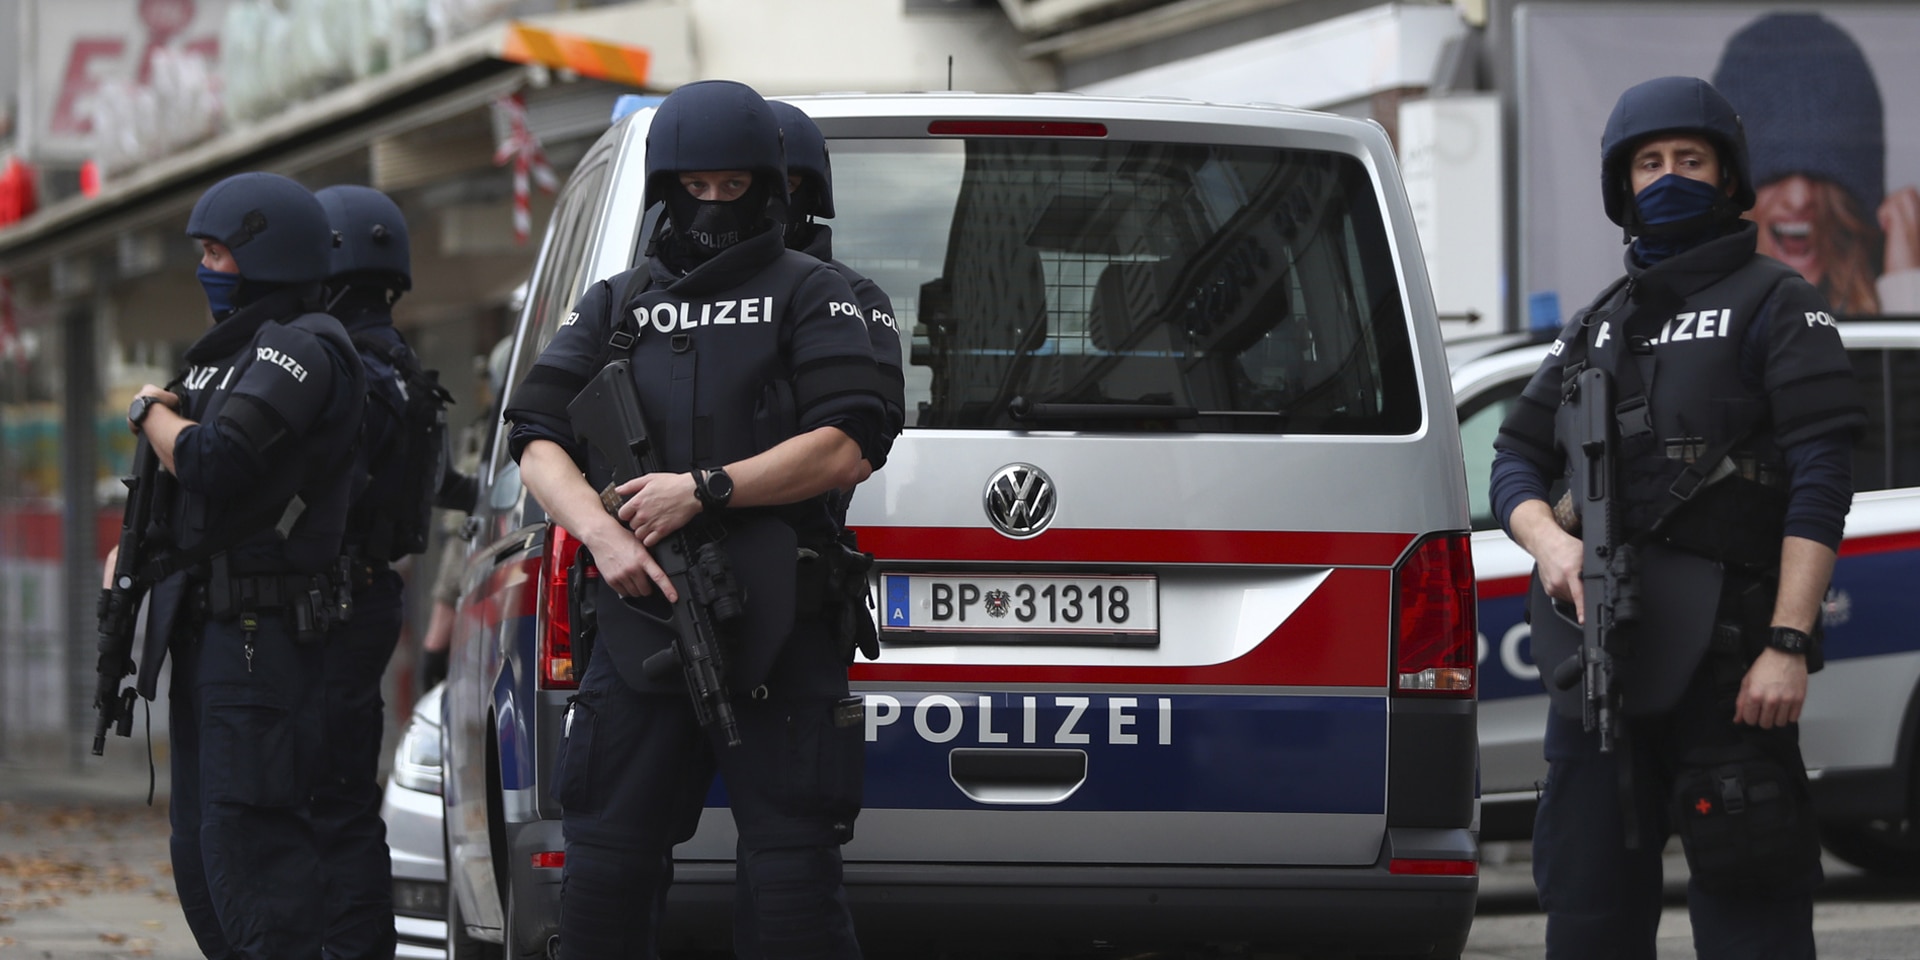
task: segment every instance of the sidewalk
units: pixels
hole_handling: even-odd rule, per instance
[[[0,763],[0,960],[47,958],[82,960],[192,960],[201,956],[180,912],[169,867],[166,771],[159,768],[154,806],[145,805],[148,783],[142,748],[137,759],[94,761],[77,773],[62,760],[44,764]]]

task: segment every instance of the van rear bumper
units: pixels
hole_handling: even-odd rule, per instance
[[[1134,946],[1201,944],[1284,945],[1289,952],[1453,957],[1464,949],[1476,902],[1477,876],[1391,876],[1383,865],[1361,868],[1146,867],[855,863],[846,866],[846,887],[862,946],[871,954],[926,954],[922,948],[968,945],[1077,950],[1103,944]],[[726,930],[732,899],[732,865],[679,863],[662,945],[699,945],[700,938]]]

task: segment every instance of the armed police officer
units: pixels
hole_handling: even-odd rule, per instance
[[[326,905],[325,955],[329,958],[391,957],[395,948],[390,854],[386,844],[378,769],[384,722],[381,681],[401,633],[403,581],[389,564],[426,548],[435,491],[444,468],[444,390],[421,364],[393,323],[392,307],[412,285],[408,229],[402,212],[387,195],[365,186],[341,185],[317,191],[336,239],[327,284],[327,309],[341,321],[364,367],[368,391],[363,430],[355,459],[355,490],[347,521],[344,549],[351,562],[353,619],[331,638],[326,648],[324,690],[327,740],[314,790],[313,821],[322,854]]]
[[[204,249],[199,274],[215,323],[184,355],[188,367],[172,389],[144,386],[128,415],[173,480],[161,503],[149,570],[155,580],[137,686],[151,700],[163,658],[170,649],[175,661],[170,693],[172,865],[182,910],[206,957],[280,958],[321,955],[320,863],[309,815],[312,760],[322,749],[323,698],[319,683],[328,632],[352,613],[341,546],[365,390],[360,362],[341,324],[320,310],[333,239],[325,213],[310,191],[281,176],[249,172],[218,182],[195,205],[186,230]]]
[[[1680,832],[1691,869],[1689,900],[1696,949],[1702,957],[1812,957],[1811,892],[1822,877],[1796,727],[1811,670],[1819,668],[1818,620],[1851,497],[1849,437],[1865,420],[1827,302],[1793,270],[1756,252],[1756,227],[1738,216],[1755,201],[1743,131],[1732,107],[1703,80],[1670,76],[1634,86],[1620,97],[1602,137],[1602,197],[1607,214],[1631,239],[1624,276],[1570,321],[1501,428],[1491,482],[1495,513],[1537,563],[1531,617],[1534,651],[1553,700],[1544,746],[1549,767],[1534,834],[1535,876],[1548,917],[1548,957],[1652,957],[1661,907],[1661,849],[1671,832]],[[1623,723],[1585,724],[1581,668],[1596,652],[1582,649],[1582,620],[1597,620],[1585,591],[1609,580],[1583,568],[1583,537],[1615,560],[1638,553],[1637,593],[1612,598],[1608,644]],[[1591,477],[1569,416],[1596,382],[1611,385],[1611,403],[1578,420],[1600,424],[1618,464],[1614,477]],[[1607,498],[1612,520],[1578,528],[1551,510],[1549,482],[1565,476],[1573,498]]]
[[[561,951],[572,958],[652,955],[676,843],[693,835],[715,768],[725,780],[739,836],[733,945],[743,957],[858,957],[843,890],[839,845],[850,839],[860,797],[863,747],[858,711],[845,704],[847,653],[829,629],[820,589],[800,564],[803,548],[831,543],[836,532],[823,495],[856,484],[878,452],[887,424],[871,344],[846,281],[825,264],[783,246],[788,176],[778,125],[765,100],[742,84],[711,80],[679,88],[660,104],[647,131],[645,203],[665,206],[642,267],[591,286],[508,403],[511,448],[526,484],[556,522],[578,535],[601,574],[592,596],[598,639],[569,715],[557,772],[567,850],[561,908]],[[680,670],[648,669],[666,663],[682,598],[652,553],[686,527],[725,553],[746,602],[727,638],[725,699],[737,723],[738,745],[729,745],[724,722],[701,727]],[[619,516],[610,515],[596,490],[615,478],[601,451],[575,442],[581,423],[567,409],[611,360],[629,361],[644,418],[665,469],[626,480],[610,491]]]

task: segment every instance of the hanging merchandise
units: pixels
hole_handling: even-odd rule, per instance
[[[0,169],[0,228],[22,220],[31,215],[37,207],[37,186],[33,168],[17,156],[8,155]]]
[[[212,136],[218,131],[221,112],[218,81],[210,61],[199,53],[168,45],[151,51],[147,81],[119,81],[102,83],[87,110],[92,124],[96,173],[115,174],[170,154]]]
[[[479,27],[502,18],[514,4],[512,0],[428,0],[426,14],[436,45],[442,45]]]
[[[516,242],[524,244],[531,234],[531,185],[536,183],[543,192],[551,194],[557,190],[558,181],[546,157],[541,143],[528,127],[525,102],[521,94],[516,93],[496,99],[494,105],[498,120],[496,127],[505,127],[494,156],[496,167],[513,162],[514,207],[513,218]]]

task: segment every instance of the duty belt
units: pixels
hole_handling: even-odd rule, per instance
[[[223,552],[212,559],[207,580],[200,588],[206,613],[217,620],[239,617],[244,624],[252,622],[258,613],[284,609],[292,615],[296,632],[302,640],[317,639],[333,626],[347,622],[352,614],[351,559],[344,556],[337,558],[333,569],[327,573],[235,575],[228,573],[227,557]]]

